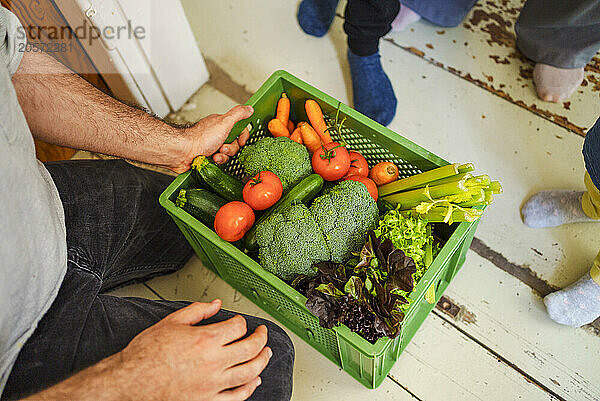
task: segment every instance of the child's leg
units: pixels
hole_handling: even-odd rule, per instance
[[[544,299],[547,310],[551,318],[557,322],[566,325],[578,327],[592,322],[600,316],[600,252],[596,257],[592,267],[589,273],[585,275],[575,283],[564,289],[548,295]],[[593,182],[589,174],[585,174],[585,183],[588,191],[583,194],[582,203],[583,210],[591,218],[596,219],[600,219],[600,192]]]
[[[571,326],[578,327],[592,322],[600,316],[600,252],[596,257],[592,269],[576,282],[570,286],[564,289],[548,295],[543,299],[550,317],[558,323]]]
[[[587,171],[585,181],[588,192],[563,190],[542,191],[532,196],[523,206],[521,210],[524,223],[529,226],[535,228],[552,227],[568,223],[600,221],[600,183],[600,119],[598,119],[593,127],[588,131],[584,142],[583,151]]]
[[[538,95],[543,100],[559,102],[569,97],[581,83],[583,78],[583,68],[594,55],[600,47],[600,3],[596,0],[573,0],[566,2],[552,2],[551,7],[546,0],[528,0],[522,10],[515,28],[517,35],[517,45],[521,52],[537,63],[534,73],[534,79]]]
[[[586,215],[593,219],[600,219],[600,192],[597,188],[592,181],[588,172],[586,172],[584,179],[587,191],[583,193],[582,200],[582,208]]]
[[[347,34],[349,47],[348,56],[353,86],[354,108],[383,125],[389,124],[395,115],[397,101],[390,81],[382,67],[378,51],[379,39],[391,30],[391,23],[399,12],[400,4],[398,0],[349,0],[345,10],[345,16],[344,29]]]

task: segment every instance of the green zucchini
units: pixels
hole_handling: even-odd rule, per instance
[[[216,194],[229,201],[241,201],[244,184],[232,176],[223,171],[207,157],[203,156],[197,156],[192,163],[192,175],[200,182],[202,182],[212,190]]]
[[[282,210],[294,203],[301,202],[305,204],[311,201],[322,189],[324,181],[318,174],[311,174],[296,185],[265,213],[261,217],[246,234],[245,239],[245,247],[249,250],[253,250],[257,248],[256,232],[256,228],[259,224],[278,211]]]
[[[205,189],[191,188],[193,189],[181,189],[175,202],[176,206],[181,208],[206,225],[212,228],[214,224],[215,215],[220,208],[228,202],[221,197]]]

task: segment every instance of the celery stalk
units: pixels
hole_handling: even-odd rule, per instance
[[[482,212],[481,210],[466,208],[468,209],[462,209],[455,208],[452,212],[451,219],[447,223],[454,222],[471,222],[477,220],[480,216]],[[448,209],[447,207],[440,207],[438,208],[434,208],[429,211],[421,216],[426,219],[430,222],[445,222],[445,219],[447,219]]]
[[[493,203],[493,192],[489,190],[485,190],[484,193],[484,204],[489,205]]]
[[[488,175],[480,175],[482,176],[477,176],[466,180],[465,185],[467,187],[477,187],[484,188],[489,186],[491,182],[490,183],[490,179]]]
[[[433,181],[449,177],[458,174],[458,164],[451,164],[418,174],[401,179],[388,184],[383,185],[378,188],[378,192],[380,197],[402,191],[419,187]]]
[[[409,209],[423,202],[429,201],[432,199],[438,199],[446,196],[460,194],[467,192],[467,189],[462,181],[430,187],[421,188],[409,191],[389,195],[382,197],[387,201],[400,206],[401,210]]]
[[[429,267],[433,261],[433,245],[430,241],[426,243],[425,250],[424,263],[425,267]],[[432,236],[431,235],[431,225],[428,224],[426,228],[427,236],[428,237]]]
[[[485,191],[482,189],[477,189],[479,190],[473,193],[472,194],[471,199],[467,201],[457,203],[458,206],[463,207],[471,207],[480,205],[484,204],[485,200]],[[471,192],[471,188],[470,190],[467,192]]]
[[[503,189],[499,181],[492,181],[490,184],[488,189],[494,194],[499,194],[503,192]]]
[[[475,170],[473,163],[467,163],[458,166],[458,172],[460,173],[464,173],[471,172]]]
[[[480,188],[467,188],[467,191],[463,193],[448,196],[441,198],[450,202],[458,204],[463,202],[467,202],[474,199],[480,199],[480,201],[484,201],[484,190]]]
[[[414,187],[413,189],[424,187],[428,185],[431,187],[431,186],[435,186],[454,182],[461,181],[465,181],[473,177],[471,173],[461,173],[463,174],[458,174],[448,177],[429,182],[430,183],[423,184],[418,187]]]

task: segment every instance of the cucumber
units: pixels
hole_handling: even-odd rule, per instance
[[[212,190],[216,194],[229,201],[241,201],[244,184],[232,176],[223,171],[205,156],[197,156],[192,163],[192,173],[198,182],[202,182]]]
[[[215,215],[220,208],[228,202],[221,197],[205,189],[192,188],[194,189],[181,189],[176,199],[175,204],[203,223],[211,228],[214,226]]]
[[[259,224],[278,211],[282,210],[294,203],[301,202],[305,204],[311,201],[322,189],[324,181],[318,174],[311,174],[305,178],[296,185],[265,213],[261,217],[246,234],[245,239],[245,245],[246,249],[251,251],[257,248],[256,229]]]

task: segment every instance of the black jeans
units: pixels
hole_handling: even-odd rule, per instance
[[[400,10],[400,2],[397,0],[348,0],[345,10],[344,30],[347,35],[349,49],[357,56],[368,56],[378,52],[379,39],[390,31],[392,22]]]
[[[586,134],[583,147],[583,154],[587,171],[592,181],[597,188],[600,189],[600,117],[598,119],[592,128],[590,128]]]
[[[391,24],[400,10],[400,3],[416,12],[425,19],[439,26],[456,26],[460,24],[477,0],[404,0],[400,1],[396,0],[348,0],[345,13],[344,29],[347,35],[348,46],[355,55],[362,56],[368,56],[377,52],[380,38],[389,32],[391,28]]]
[[[19,354],[3,394],[3,399],[14,399],[40,391],[124,348],[134,336],[172,312],[186,306],[186,302],[157,301],[132,297],[124,298],[102,294],[116,287],[174,271],[182,267],[192,254],[192,249],[171,219],[158,203],[159,195],[171,181],[171,177],[138,168],[120,160],[100,161],[85,160],[51,163],[45,164],[56,184],[64,207],[67,233],[68,260],[67,272],[55,301]],[[249,334],[262,323],[268,326],[268,345],[273,349],[273,356],[262,374],[262,385],[257,388],[252,399],[263,400],[287,400],[291,397],[294,350],[290,339],[282,329],[272,322],[245,315]],[[207,324],[231,318],[235,313],[224,310],[199,324]]]

